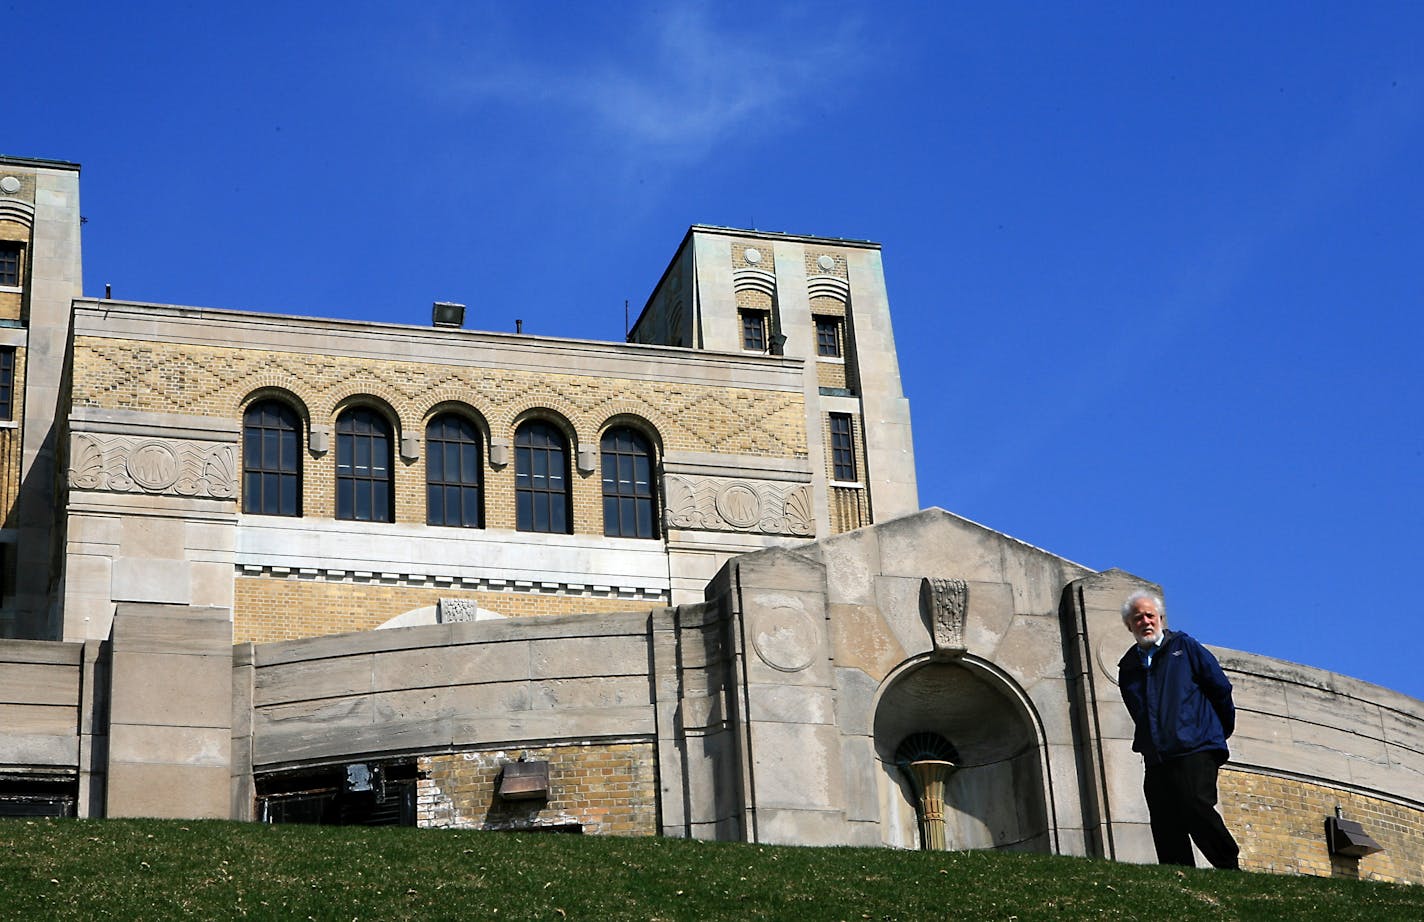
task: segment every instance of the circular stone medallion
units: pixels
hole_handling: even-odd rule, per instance
[[[835,260],[830,255],[821,255],[817,261],[817,265],[824,271],[831,271],[835,266]]]
[[[818,638],[815,625],[805,612],[789,607],[778,607],[756,613],[752,620],[752,644],[759,657],[769,666],[782,672],[795,672],[805,669],[812,661]]]
[[[131,452],[126,463],[126,468],[133,481],[146,490],[155,491],[164,489],[172,485],[177,479],[179,471],[177,458],[172,449],[166,445],[152,442],[140,446]]]
[[[747,263],[755,265],[760,263],[762,255],[758,249],[751,247],[747,247],[744,252],[744,258]]]
[[[734,483],[723,489],[715,498],[715,507],[722,518],[735,527],[747,528],[757,523],[760,517],[760,503],[756,491],[746,484]]]

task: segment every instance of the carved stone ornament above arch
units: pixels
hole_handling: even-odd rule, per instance
[[[968,602],[968,585],[963,579],[926,577],[921,581],[920,600],[921,611],[931,631],[936,656],[957,656],[966,652],[965,635],[965,626]]]

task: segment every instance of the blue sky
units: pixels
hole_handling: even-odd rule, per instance
[[[334,4],[2,4],[10,82],[0,153],[82,162],[86,293],[138,300],[426,324],[433,299],[468,303],[468,327],[621,340],[625,298],[635,315],[691,222],[881,241],[906,392],[913,410],[922,505],[943,507],[1098,570],[1117,566],[1165,584],[1172,623],[1208,642],[1320,666],[1424,697],[1417,587],[1424,539],[1424,375],[1416,364],[1424,325],[1424,6],[1409,3],[1093,4],[338,3]]]

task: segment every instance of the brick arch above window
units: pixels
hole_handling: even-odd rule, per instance
[[[253,403],[268,399],[277,399],[288,403],[299,413],[305,424],[311,425],[312,417],[309,402],[302,396],[303,384],[293,376],[282,374],[263,374],[252,380],[249,388],[239,396],[232,408],[234,414],[240,415]]]
[[[467,400],[462,392],[441,392],[437,391],[429,395],[430,401],[427,408],[421,416],[422,423],[426,425],[437,416],[448,413],[454,413],[469,418],[483,434],[485,438],[489,438],[493,431],[488,414]]]
[[[362,408],[370,410],[383,418],[391,429],[393,437],[398,438],[403,430],[403,421],[401,416],[390,402],[380,395],[367,392],[358,392],[349,395],[334,404],[327,417],[333,424],[349,411]]]
[[[560,430],[569,444],[570,451],[575,451],[585,439],[586,426],[581,426],[575,423],[575,419],[580,415],[571,405],[560,401],[538,402],[531,401],[512,408],[506,412],[507,423],[505,431],[516,436],[519,429],[530,422],[541,421],[549,424]]]
[[[353,407],[364,406],[373,408],[384,415],[398,435],[406,426],[407,413],[402,412],[402,408],[407,408],[408,402],[405,398],[376,382],[366,381],[362,389],[352,389],[337,396],[329,396],[323,403],[322,417],[333,422],[340,414]]]
[[[676,426],[652,407],[623,402],[612,404],[604,408],[605,416],[597,431],[600,438],[608,429],[618,426],[630,426],[640,431],[650,439],[659,458],[664,452],[664,442],[662,434],[665,431],[675,431]]]
[[[276,400],[291,406],[298,414],[304,425],[311,426],[311,414],[307,403],[300,395],[293,382],[284,380],[279,381],[259,380],[254,387],[249,390],[240,399],[235,409],[239,413],[245,413],[250,406],[261,401]]]

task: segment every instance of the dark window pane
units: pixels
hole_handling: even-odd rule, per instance
[[[658,538],[651,478],[652,462],[652,447],[646,438],[632,428],[622,427],[607,431],[601,442],[604,501],[604,533],[609,536]]]
[[[243,484],[243,511],[247,513],[260,513],[260,487],[262,475],[259,471],[244,471]]]
[[[243,511],[255,514],[300,515],[300,453],[298,449],[301,425],[297,414],[288,406],[276,400],[265,400],[252,404],[244,414],[243,449]]]
[[[391,474],[391,431],[386,419],[370,408],[358,407],[345,412],[337,419],[338,453],[337,475],[338,497],[338,517],[363,521],[391,521],[393,517]]]
[[[846,414],[831,414],[830,420],[833,479],[845,482],[856,482],[856,475],[853,430],[850,416]]]
[[[517,430],[515,439],[516,459],[517,528],[539,532],[568,532],[566,473],[569,455],[563,434],[556,427],[541,421],[530,421]]]

